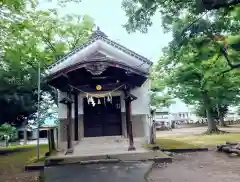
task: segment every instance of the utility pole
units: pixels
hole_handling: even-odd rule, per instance
[[[37,116],[37,160],[39,160],[40,156],[40,143],[39,138],[40,122],[40,80],[41,82],[40,75],[41,75],[40,68],[40,61],[38,64],[38,101]]]

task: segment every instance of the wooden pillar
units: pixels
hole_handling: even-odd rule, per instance
[[[132,128],[131,113],[131,102],[133,101],[130,93],[129,89],[125,89],[124,94],[125,92],[125,100],[126,116],[126,122],[128,134],[129,142],[129,147],[128,149],[129,151],[136,150],[136,149],[134,145],[133,133]]]
[[[66,127],[67,131],[67,150],[66,155],[70,153],[73,153],[73,149],[72,138],[73,134],[72,136],[72,104],[73,102],[71,97],[71,93],[70,90],[67,94],[67,97],[64,98],[59,102],[66,105],[67,107],[67,123]]]
[[[57,128],[55,128],[56,134],[56,142],[57,140],[56,144],[56,148],[59,148],[59,129]]]
[[[77,141],[79,140],[79,126],[78,122],[79,124],[78,113],[78,93],[75,93],[74,96],[74,132],[75,130],[74,135],[74,140]]]
[[[48,145],[49,150],[49,154],[53,153],[52,152],[52,143],[50,135],[50,131],[48,129],[47,131]]]
[[[67,153],[71,153],[73,148],[72,141],[72,103],[67,103],[67,151],[68,149]]]
[[[52,151],[56,150],[55,140],[54,135],[54,129],[50,128],[52,129],[48,129],[47,132],[48,138],[49,152],[51,155]]]

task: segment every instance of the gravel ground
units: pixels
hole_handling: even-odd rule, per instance
[[[208,182],[240,182],[240,157],[230,157],[222,153],[218,153],[214,151],[210,151],[208,152],[202,152],[179,154],[174,154],[174,159],[172,164],[161,164],[154,168],[149,176],[149,181],[158,182],[203,182],[201,181]]]
[[[204,133],[206,130],[207,132],[207,126],[199,126],[201,127],[196,127],[188,128],[184,127],[182,128],[173,129],[169,131],[157,131],[156,134],[157,137],[174,136],[189,136],[198,135]],[[239,133],[240,131],[240,125],[230,125],[232,126],[221,128],[218,129],[229,132],[235,132]],[[180,127],[182,127],[181,124]]]

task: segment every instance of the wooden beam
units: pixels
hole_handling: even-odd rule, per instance
[[[73,101],[71,95],[72,97],[71,92],[72,94],[72,89],[68,89],[67,94],[67,96],[63,98],[60,102],[61,103],[66,105],[67,107],[67,127],[66,125],[67,129],[67,150],[66,155],[72,153],[73,153],[72,136],[72,124],[73,126],[72,119],[72,105]]]
[[[64,79],[69,80],[69,76],[65,73],[63,73],[65,72],[61,73],[59,77],[66,78]]]
[[[73,104],[69,103],[67,105],[67,150],[66,154],[72,153],[73,152],[72,137],[72,113],[71,115],[72,111],[72,105]]]
[[[125,107],[126,121],[126,125],[127,135],[129,139],[129,125],[130,115],[128,111],[129,109],[129,103],[125,98]]]
[[[64,97],[63,99],[59,101],[59,103],[67,105],[73,102],[71,98],[69,97]]]
[[[74,137],[75,141],[78,141],[79,139],[79,134],[78,130],[79,132],[79,128],[78,121],[79,123],[78,118],[78,93],[75,93],[74,96],[74,128],[75,130],[74,135],[75,133]]]
[[[95,87],[92,87],[92,86],[88,84],[89,85],[75,85],[77,86],[70,85],[70,87],[71,87],[77,91],[79,90],[77,89],[87,92],[95,92],[97,91]],[[112,83],[100,85],[102,86],[102,90],[100,91],[110,91],[122,85],[127,84],[124,82],[121,82],[117,83]]]
[[[91,61],[91,64],[98,63],[103,63],[109,66],[110,67],[115,67],[124,70],[128,70],[126,71],[131,72],[137,75],[143,76],[144,77],[148,77],[149,73],[144,71],[142,71],[135,67],[132,67],[123,63],[119,61],[113,61],[115,62],[109,61],[104,61],[100,60],[102,61]],[[48,80],[52,80],[57,78],[64,73],[69,73],[76,70],[80,69],[85,68],[85,66],[89,64],[89,61],[85,61],[87,62],[81,62],[70,66],[66,68],[60,70],[55,73],[52,74],[48,76]]]
[[[130,92],[129,88],[126,87],[124,91],[125,96],[125,100],[126,114],[126,119],[127,131],[129,139],[129,147],[128,149],[129,151],[136,150],[136,147],[135,149],[134,144],[133,133],[132,128],[131,113],[131,104],[132,100],[130,96],[129,98]]]

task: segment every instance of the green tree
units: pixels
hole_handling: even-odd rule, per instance
[[[216,14],[221,15],[219,18],[223,18],[224,17],[228,18],[228,16],[234,16],[237,20],[239,17],[239,5],[238,7],[239,1],[237,0],[232,0],[231,2],[228,0],[196,0],[181,1],[177,0],[122,0],[122,6],[126,13],[128,17],[128,22],[124,25],[128,31],[132,31],[139,30],[143,32],[147,31],[148,27],[152,25],[151,18],[156,12],[160,12],[161,17],[163,21],[163,25],[166,30],[171,30],[173,23],[177,21],[183,14],[190,14],[196,16],[201,16],[210,10],[217,9]]]
[[[220,41],[216,44],[213,40],[207,29],[212,22],[205,19],[200,20],[196,26],[192,27],[184,39],[180,40],[178,38],[179,31],[184,27],[185,22],[189,21],[189,17],[188,16],[175,23],[173,31],[174,39],[164,51],[164,57],[159,61],[157,66],[159,71],[159,75],[165,78],[165,82],[170,91],[177,97],[183,100],[188,104],[198,105],[201,104],[203,108],[205,108],[209,126],[208,130],[210,133],[218,131],[213,115],[213,107],[224,105],[229,105],[236,104],[239,99],[239,71],[237,70],[223,74],[220,74],[227,68],[227,64],[223,56],[218,53],[219,46],[223,46],[224,43]],[[234,54],[233,58],[237,57],[233,49]]]
[[[57,105],[54,100],[53,100],[49,94],[50,93],[46,93],[41,97],[43,97],[42,101],[40,105],[40,109],[39,114],[40,114],[38,122],[37,120],[34,121],[35,126],[39,121],[40,126],[44,124],[46,120],[51,120],[55,123],[57,123],[58,120]],[[37,112],[36,114],[36,118],[37,118]]]
[[[172,104],[174,103],[173,98],[169,93],[165,91],[166,86],[161,73],[158,72],[158,67],[156,67],[154,66],[150,76],[151,84],[151,93],[150,98],[151,106],[158,107],[168,107]]]
[[[94,25],[93,20],[88,16],[69,15],[62,17],[55,10],[37,11],[35,8],[26,10],[21,10],[25,12],[21,14],[21,18],[15,17],[14,21],[10,20],[9,18],[5,17],[4,21],[0,22],[0,26],[5,27],[2,30],[3,34],[1,34],[1,51],[2,55],[0,59],[0,106],[1,110],[0,115],[0,123],[13,123],[20,126],[24,121],[36,118],[37,100],[37,71],[38,65],[40,62],[42,79],[41,88],[41,103],[44,103],[43,95],[47,93],[51,93],[52,99],[56,100],[55,91],[44,83],[45,70],[47,66],[72,49],[80,45],[86,41]]]
[[[202,19],[203,17],[210,16],[213,21],[215,21],[215,26],[204,27],[211,32],[213,41],[216,37],[218,38],[223,36],[219,35],[219,29],[227,31],[233,34],[238,35],[238,39],[235,39],[234,47],[239,50],[240,44],[239,27],[240,11],[239,0],[223,0],[219,1],[213,0],[204,0],[200,1],[196,0],[183,1],[173,0],[131,0],[123,0],[122,5],[128,17],[128,22],[123,26],[130,32],[138,30],[146,34],[148,27],[152,25],[151,18],[156,12],[160,12],[160,15],[162,20],[163,28],[167,31],[171,31],[176,28],[176,22],[181,21],[183,15],[191,15],[185,23],[185,26],[178,30],[182,33],[178,33],[179,39],[188,33],[189,28],[194,27],[195,23]],[[224,48],[220,48],[222,49],[216,50],[224,56],[230,68],[223,72],[229,71],[233,69],[240,68],[240,63],[234,59],[232,60],[229,55],[231,52]],[[213,9],[216,11],[208,11]]]
[[[224,123],[224,118],[226,115],[228,111],[228,106],[226,105],[218,105],[216,106],[212,106],[212,115],[214,119],[219,121],[219,126],[223,127],[226,126],[225,121]],[[200,117],[207,118],[206,111],[205,107],[201,104],[195,106],[195,114]]]
[[[15,127],[10,125],[10,124],[5,123],[5,124],[0,125],[0,133],[4,135],[0,135],[0,140],[6,137],[3,136],[8,136],[8,139],[11,140],[15,138],[16,134],[16,129]]]
[[[173,35],[173,41],[171,41],[168,47],[164,49],[164,55],[158,63],[158,78],[161,83],[163,77],[166,86],[171,94],[183,100],[188,104],[198,105],[202,103],[202,107],[206,110],[206,114],[208,119],[208,132],[218,132],[216,124],[213,119],[213,108],[217,106],[237,104],[239,94],[239,71],[236,70],[229,73],[229,71],[239,67],[239,47],[240,43],[239,34],[239,16],[240,8],[237,1],[215,1],[215,3],[206,4],[207,1],[198,1],[194,0],[186,1],[159,1],[149,0],[145,1],[139,0],[123,0],[123,6],[129,19],[124,26],[130,32],[138,30],[144,33],[148,31],[148,27],[152,25],[151,18],[158,11],[162,19],[163,28],[167,31],[171,31]],[[216,11],[208,11],[214,9]]]

